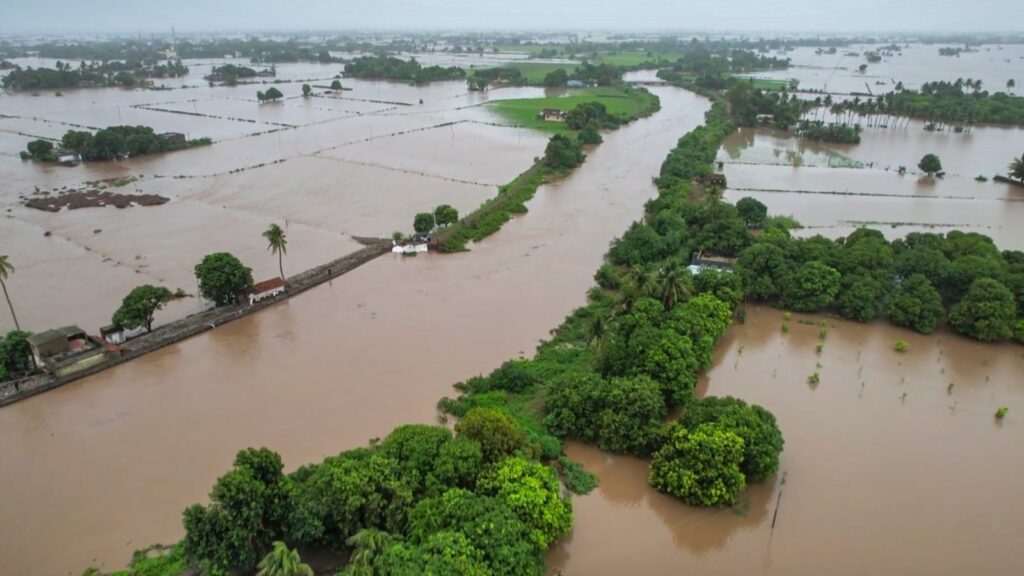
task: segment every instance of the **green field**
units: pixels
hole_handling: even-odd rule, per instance
[[[617,66],[635,66],[649,62],[654,63],[662,59],[672,62],[674,62],[683,55],[679,53],[663,52],[655,52],[649,53],[645,51],[637,51],[633,52],[600,52],[596,59],[590,58],[596,62],[611,64]],[[581,58],[587,55],[579,55]]]
[[[569,63],[560,64],[525,62],[520,63],[514,63],[504,64],[500,67],[507,68],[514,68],[519,70],[526,77],[529,84],[538,85],[542,84],[546,75],[551,72],[558,69],[564,69],[570,76],[576,69],[578,65]]]
[[[789,86],[789,81],[785,80],[779,80],[759,78],[748,78],[751,82],[754,88],[762,90],[774,90],[779,91],[787,89]]]
[[[551,132],[567,132],[568,130],[563,123],[541,120],[537,117],[542,109],[551,108],[568,111],[582,103],[595,101],[603,103],[610,114],[625,118],[633,118],[642,114],[653,105],[655,98],[647,92],[628,88],[592,88],[567,91],[565,95],[541,98],[505,100],[490,102],[487,107],[516,125]]]

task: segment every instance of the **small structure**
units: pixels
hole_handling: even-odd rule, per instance
[[[691,258],[691,262],[688,268],[692,274],[696,275],[706,270],[711,269],[726,272],[732,272],[736,259],[717,255],[710,252],[700,251],[693,254]]]
[[[276,277],[256,284],[250,289],[248,296],[249,305],[251,305],[269,298],[274,298],[285,292],[286,286],[284,281],[280,277]]]
[[[80,158],[79,154],[71,150],[63,149],[56,149],[54,152],[54,156],[58,164],[69,166],[77,164],[79,162]]]
[[[396,254],[411,255],[428,251],[431,238],[428,233],[416,233],[411,237],[410,241],[401,243],[395,242],[391,251]]]
[[[760,125],[770,124],[774,122],[774,114],[757,114],[756,119],[757,124]]]
[[[727,187],[727,180],[724,174],[720,173],[715,173],[708,175],[704,178],[704,182],[706,186],[717,187],[723,189]]]
[[[186,143],[186,138],[185,134],[181,133],[174,132],[160,133],[158,137],[165,142],[177,146],[184,146]]]
[[[106,342],[117,345],[123,344],[126,341],[125,328],[119,325],[112,324],[100,328],[100,337]]]
[[[118,349],[112,345],[105,346],[99,339],[88,335],[79,327],[73,325],[49,330],[30,336],[27,340],[36,366],[55,376],[65,376],[89,368],[106,360],[109,353],[116,354]]]
[[[586,83],[580,80],[575,79],[571,79],[567,81],[566,87],[571,88],[581,88],[586,87]]]
[[[541,120],[559,122],[564,122],[566,117],[566,113],[564,110],[549,108],[545,108],[540,112],[538,116]]]

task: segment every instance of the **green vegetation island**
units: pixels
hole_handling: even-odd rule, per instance
[[[0,82],[5,91],[19,91],[55,90],[90,87],[128,87],[145,86],[151,83],[151,78],[170,78],[188,75],[188,69],[179,59],[162,63],[135,61],[122,62],[118,61],[88,63],[82,60],[76,68],[65,62],[58,61],[55,68],[36,68],[15,66]]]
[[[27,145],[27,150],[20,153],[22,160],[37,160],[47,162],[74,163],[80,160],[91,161],[110,161],[144,155],[156,154],[212,144],[212,140],[208,138],[186,139],[184,134],[176,133],[157,134],[150,126],[112,126],[93,133],[86,131],[68,130],[59,142],[59,148],[54,146],[52,141],[40,139],[30,141]]]
[[[380,55],[358,57],[345,62],[345,76],[354,78],[388,80],[406,82],[413,84],[423,84],[438,81],[460,80],[465,78],[466,73],[462,68],[433,66],[423,67],[413,58],[406,60],[391,56]]]

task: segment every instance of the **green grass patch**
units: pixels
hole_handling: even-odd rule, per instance
[[[583,103],[592,102],[602,102],[610,114],[625,120],[629,120],[652,112],[657,109],[657,97],[644,90],[614,87],[602,87],[573,90],[568,90],[564,95],[538,98],[503,100],[491,102],[487,106],[502,117],[516,125],[548,132],[561,133],[570,132],[562,122],[540,120],[537,115],[545,108],[558,109],[568,111]]]
[[[562,479],[567,488],[574,493],[582,495],[590,492],[598,486],[598,479],[596,475],[585,470],[581,464],[575,462],[562,455],[559,459],[559,466]]]
[[[782,80],[759,78],[747,78],[754,88],[762,90],[773,91],[781,91],[789,88],[789,80]]]

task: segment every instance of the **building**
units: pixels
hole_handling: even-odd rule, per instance
[[[278,277],[255,284],[250,290],[248,296],[249,305],[252,305],[263,300],[275,298],[286,291],[286,286],[284,281],[280,277]]]
[[[125,329],[121,326],[112,324],[100,328],[101,339],[109,343],[117,345],[122,344],[126,341]]]
[[[89,368],[105,361],[109,354],[116,354],[118,350],[115,345],[106,345],[98,339],[88,335],[79,327],[73,325],[49,330],[30,336],[27,340],[36,366],[55,376],[65,376]]]
[[[720,256],[710,252],[701,251],[693,254],[691,258],[691,262],[688,268],[692,274],[698,274],[705,270],[712,269],[725,272],[732,272],[736,259],[724,256]]]
[[[78,153],[71,150],[63,149],[57,149],[53,151],[57,163],[64,165],[73,165],[79,163],[80,157]]]
[[[770,124],[774,122],[774,114],[757,114],[756,119],[757,124],[761,125]]]
[[[174,132],[160,133],[158,137],[165,142],[177,146],[184,146],[186,143],[186,138],[185,134],[181,133]]]
[[[574,79],[571,79],[567,81],[566,87],[571,88],[581,88],[586,87],[586,83],[582,81]]]
[[[723,188],[723,189],[727,187],[727,180],[724,174],[720,173],[715,173],[707,175],[704,179],[704,184],[707,186]]]
[[[566,113],[564,110],[549,108],[545,108],[540,112],[538,116],[541,120],[559,122],[564,122],[566,117]]]

